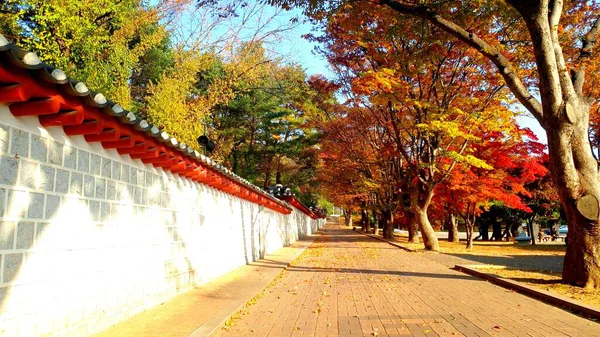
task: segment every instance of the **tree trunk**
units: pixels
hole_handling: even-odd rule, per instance
[[[483,223],[478,227],[479,229],[480,236],[479,234],[479,236],[481,241],[489,241],[489,226],[487,223]],[[475,220],[473,220],[474,225],[475,224]]]
[[[386,239],[392,240],[394,238],[393,233],[394,228],[393,221],[393,215],[391,211],[390,210],[386,210],[382,212],[383,228],[383,237]]]
[[[365,209],[361,209],[361,225],[362,229],[364,232],[368,232],[368,228],[369,228],[368,224],[369,224],[368,214],[366,210]]]
[[[593,156],[588,138],[590,98],[584,96],[583,89],[585,69],[583,64],[575,65],[579,67],[571,75],[560,45],[558,22],[562,9],[562,2],[508,0],[507,2],[516,9],[524,20],[529,31],[535,56],[536,69],[538,74],[541,104],[528,91],[526,87],[516,74],[508,60],[499,52],[461,27],[430,11],[429,7],[407,6],[395,1],[385,1],[387,5],[398,12],[425,18],[437,26],[468,44],[495,64],[511,91],[526,109],[530,111],[546,131],[552,176],[569,224],[569,237],[563,270],[563,282],[580,286],[600,288],[600,225],[598,212],[600,196],[600,187],[598,173],[598,164]],[[584,40],[579,57],[576,61],[587,60],[590,56],[596,40],[597,26],[593,26]],[[549,7],[550,3],[559,4],[560,11],[552,12]]]
[[[533,224],[536,217],[535,213],[534,212],[533,216],[529,217],[527,222],[528,234],[531,238],[531,243],[532,245],[536,245],[537,235],[537,233],[534,233],[534,231]]]
[[[502,226],[501,222],[494,221],[492,224],[492,240],[495,241],[501,241],[504,235],[502,231]],[[511,226],[507,224],[506,226],[506,230],[508,230],[510,227]]]
[[[378,220],[379,222],[378,216],[375,210],[372,211],[372,216],[373,222],[372,220],[371,224],[373,228],[372,233],[375,235],[379,234],[378,233]]]
[[[465,218],[465,225],[467,238],[467,242],[466,249],[472,249],[473,247],[473,243],[474,221],[468,214]]]
[[[562,203],[569,227],[567,248],[563,268],[563,282],[570,284],[589,288],[600,287],[600,225],[598,221],[598,200],[600,200],[600,190],[597,163],[591,152],[588,137],[589,109],[577,111],[581,119],[574,127],[564,123],[557,128],[547,128],[548,148],[550,157],[552,177],[555,183]],[[577,204],[584,196],[593,202],[587,203],[581,202],[578,210]]]
[[[511,225],[507,223],[505,227],[505,229],[502,233],[501,238],[502,239],[506,237],[506,241],[510,241],[509,240],[512,236],[511,229]]]
[[[439,251],[439,245],[436,234],[428,218],[427,210],[433,196],[433,189],[429,186],[418,184],[413,190],[411,198],[411,207],[420,230],[425,250]]]
[[[345,226],[348,227],[349,227],[353,226],[352,221],[352,214],[351,210],[345,209],[343,210],[344,214]]]
[[[270,186],[271,176],[271,165],[270,163],[265,173],[264,188],[266,188]]]
[[[439,251],[439,244],[434,230],[429,221],[426,208],[416,206],[413,208],[416,220],[419,227],[423,241],[424,246],[426,250]]]
[[[450,213],[449,213],[447,218],[448,232],[448,241],[451,242],[459,242],[458,224],[456,220],[456,216],[454,214]]]
[[[409,234],[408,241],[411,243],[419,243],[418,230],[418,224],[414,215],[413,211],[407,211],[406,214],[408,222],[408,230]]]
[[[282,184],[281,175],[281,156],[278,155],[276,161],[276,179],[275,184]]]

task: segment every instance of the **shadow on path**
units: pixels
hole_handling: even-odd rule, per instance
[[[343,273],[366,274],[383,275],[421,277],[448,279],[458,279],[474,281],[482,281],[471,276],[458,274],[454,275],[445,274],[429,273],[415,272],[391,270],[358,269],[350,268],[328,268],[312,267],[294,266],[288,268],[289,271],[300,272],[317,272],[328,273],[330,272]]]

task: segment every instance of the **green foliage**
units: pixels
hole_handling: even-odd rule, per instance
[[[316,134],[307,127],[306,111],[311,109],[310,101],[311,91],[305,81],[305,75],[300,67],[293,65],[285,65],[275,61],[267,63],[262,62],[264,70],[255,70],[262,75],[245,82],[238,82],[236,89],[236,97],[227,104],[217,107],[213,112],[213,119],[211,124],[215,131],[220,149],[218,155],[231,166],[233,171],[258,184],[266,186],[278,183],[295,186],[304,185],[312,179],[316,163],[316,153],[311,148],[316,142]]]
[[[175,137],[181,142],[191,145],[195,145],[195,140],[201,132],[203,114],[199,110],[191,93],[195,87],[197,74],[207,59],[190,52],[181,51],[176,54],[175,66],[170,70],[165,73],[157,84],[151,84],[148,90],[147,105],[147,112],[148,118],[153,124],[160,125],[170,134]]]
[[[319,137],[308,125],[308,118],[315,110],[312,101],[315,95],[306,82],[306,75],[301,67],[284,63],[268,54],[260,41],[247,42],[229,41],[225,52],[218,54],[212,49],[179,48],[173,45],[164,22],[165,15],[172,14],[170,4],[185,4],[186,0],[161,1],[152,7],[147,0],[0,0],[0,31],[22,48],[36,52],[43,61],[61,69],[70,77],[84,82],[91,90],[98,91],[125,108],[145,117],[181,142],[197,148],[196,137],[207,132],[218,148],[212,155],[214,159],[232,167],[235,172],[258,184],[268,185],[279,183],[295,187],[311,207],[316,205],[316,198],[310,191],[317,161],[314,147]]]
[[[102,92],[107,96],[129,109],[133,107],[129,82],[133,72],[139,71],[140,62],[145,55],[163,42],[167,33],[158,23],[157,13],[151,8],[146,8],[141,0],[94,0],[86,1],[64,0],[29,0],[19,2],[7,1],[3,6],[11,6],[13,11],[3,16],[3,24],[16,40],[17,44],[26,49],[36,51],[42,60],[63,70],[70,76],[86,83],[90,89]]]

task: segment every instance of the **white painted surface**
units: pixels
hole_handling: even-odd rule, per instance
[[[14,118],[5,105],[0,105],[0,281],[0,335],[20,337],[27,336],[50,336],[67,332],[75,336],[90,335],[190,288],[193,284],[202,284],[240,266],[257,259],[317,230],[322,221],[311,219],[296,209],[288,216],[233,196],[120,155],[114,150],[104,150],[100,143],[88,144],[81,136],[67,137],[60,127],[49,129],[42,128],[35,117]],[[54,150],[60,149],[61,159],[57,162]],[[12,165],[17,165],[16,176],[12,179]],[[73,165],[73,150],[77,162]]]

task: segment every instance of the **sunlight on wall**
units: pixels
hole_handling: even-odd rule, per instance
[[[4,214],[0,229],[0,240],[10,240],[10,247],[1,248],[3,267],[0,298],[0,335],[17,336],[48,335],[63,331],[83,336],[96,332],[188,289],[194,285],[202,284],[291,243],[312,230],[313,221],[296,209],[289,215],[281,214],[214,189],[119,156],[115,151],[104,151],[98,143],[91,147],[80,137],[67,138],[56,129],[45,130],[33,119],[19,121],[3,114],[2,125],[7,119],[12,130],[24,130],[31,133],[30,142],[48,141],[46,160],[33,158],[34,145],[29,146],[31,157],[18,158],[18,173],[13,185],[0,182],[0,188],[7,192]],[[0,128],[0,161],[8,158],[1,142],[15,136]],[[68,151],[74,151],[77,160],[66,168]],[[53,152],[59,152],[60,162],[53,162]],[[66,178],[59,178],[59,170],[67,173]],[[98,167],[91,161],[97,156]],[[56,172],[50,176],[43,170]]]

